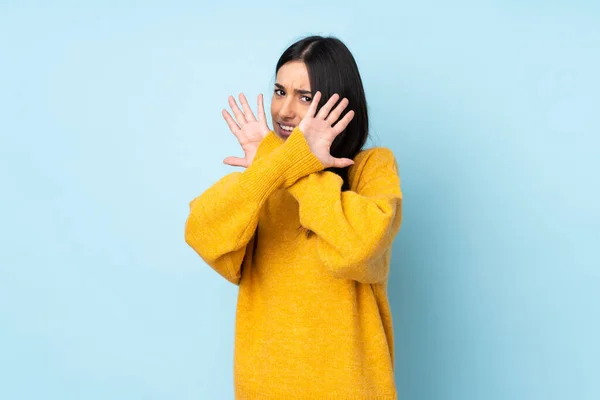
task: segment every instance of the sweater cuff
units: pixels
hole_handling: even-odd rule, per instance
[[[279,146],[285,142],[271,130],[263,139],[260,143],[254,158],[253,162],[270,153]]]
[[[303,134],[299,129],[295,129],[283,144],[279,146],[268,155],[264,155],[262,159],[254,160],[250,167],[243,172],[244,176],[244,186],[248,194],[252,198],[259,199],[270,194],[275,188],[286,189],[295,183],[298,179],[324,169],[323,165],[317,157],[312,153],[308,144]]]
[[[285,156],[294,161],[285,172],[283,175],[284,179],[283,188],[288,188],[294,184],[299,179],[315,172],[324,170],[324,166],[321,162],[312,152],[303,134],[298,127],[295,127],[282,148],[285,152]]]

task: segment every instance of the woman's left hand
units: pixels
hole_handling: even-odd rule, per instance
[[[298,126],[299,130],[303,133],[312,153],[321,161],[325,168],[333,167],[338,168],[343,168],[354,164],[353,160],[346,158],[335,158],[330,153],[330,149],[334,140],[347,126],[354,116],[354,111],[350,110],[341,120],[336,123],[341,114],[348,104],[348,99],[344,98],[332,112],[331,110],[333,106],[339,98],[339,94],[334,94],[320,110],[315,117],[317,105],[321,97],[321,93],[317,91],[306,114]]]

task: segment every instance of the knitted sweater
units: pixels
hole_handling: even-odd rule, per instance
[[[387,285],[392,243],[400,227],[402,196],[396,160],[391,150],[382,147],[363,150],[354,158],[355,164],[349,168],[351,191],[341,191],[343,179],[327,170],[310,150],[302,132],[296,127],[285,142],[271,131],[262,141],[252,164],[245,171],[229,173],[190,202],[190,211],[185,228],[185,240],[209,266],[230,282],[239,286],[235,324],[234,369],[235,399],[254,400],[365,399],[392,400],[397,398],[394,377],[394,345],[392,319],[387,296]],[[315,232],[309,239],[305,236],[306,229]]]

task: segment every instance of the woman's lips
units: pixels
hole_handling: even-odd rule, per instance
[[[289,131],[282,129],[281,125],[278,123],[277,122],[277,127],[278,133],[280,136],[285,138],[289,137],[292,132],[293,131]]]

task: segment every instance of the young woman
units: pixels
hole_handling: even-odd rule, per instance
[[[233,97],[228,98],[233,116],[223,109],[223,116],[245,152],[245,158],[229,157],[223,161],[228,165],[245,167],[245,171],[228,174],[192,201],[185,229],[185,241],[219,274],[239,287],[235,331],[234,370],[236,399],[395,399],[393,326],[387,295],[387,285],[392,243],[401,225],[402,197],[396,160],[391,150],[383,147],[362,150],[368,135],[367,103],[355,59],[339,39],[310,36],[292,45],[281,56],[276,67],[276,79],[271,106],[272,130],[267,125],[262,96],[258,95],[258,114],[256,119],[243,93],[239,96],[241,110]]]

